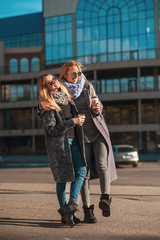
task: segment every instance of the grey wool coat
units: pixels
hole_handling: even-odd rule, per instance
[[[38,111],[38,116],[41,120],[44,129],[46,148],[49,159],[50,167],[54,178],[56,182],[69,182],[74,181],[75,177],[74,168],[73,166],[71,153],[68,138],[68,130],[74,127],[75,127],[75,129],[76,138],[80,148],[84,162],[84,165],[86,165],[86,159],[85,161],[83,134],[81,127],[77,125],[75,126],[73,120],[71,119],[65,120],[64,116],[63,116],[62,112],[58,112],[55,110],[48,111],[44,110],[39,104],[37,111]],[[77,115],[76,107],[75,106],[72,101],[71,106],[71,107],[73,118]]]
[[[103,106],[101,102],[101,109],[99,114],[96,114],[92,111],[91,106],[91,98],[94,96],[96,96],[93,86],[89,84],[85,84],[84,88],[83,89],[83,93],[87,107],[88,107],[89,112],[96,127],[104,138],[108,147],[108,167],[110,174],[110,180],[112,181],[117,179],[117,175],[116,170],[114,157],[113,153],[112,146],[108,129],[103,116],[102,113]],[[93,166],[91,170],[93,171]],[[93,165],[93,163],[90,164]]]

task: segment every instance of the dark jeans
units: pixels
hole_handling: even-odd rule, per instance
[[[70,200],[76,201],[77,203],[78,198],[83,182],[87,172],[86,169],[86,167],[83,160],[82,155],[80,151],[79,147],[75,139],[70,137],[69,142],[71,150],[73,166],[74,166],[75,176],[75,181],[72,182],[70,188]],[[57,195],[60,206],[62,206],[66,205],[66,182],[62,183],[56,183],[56,187]]]

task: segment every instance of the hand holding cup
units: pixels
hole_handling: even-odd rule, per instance
[[[79,115],[78,113],[79,125],[82,126],[85,121],[85,114],[81,113]]]
[[[90,100],[92,101],[91,104],[92,109],[96,112],[99,112],[100,110],[100,103],[98,98],[96,97],[94,97]]]

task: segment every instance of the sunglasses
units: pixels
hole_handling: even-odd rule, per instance
[[[52,86],[58,79],[58,77],[56,76],[54,76],[51,81],[48,82],[48,84]]]
[[[75,72],[72,72],[72,76],[74,79],[77,75],[80,76],[81,76],[82,72],[77,72],[79,73]]]

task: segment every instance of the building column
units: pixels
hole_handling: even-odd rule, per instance
[[[156,54],[156,58],[159,58],[160,55],[159,50],[159,5],[158,0],[154,0],[154,9],[155,23],[155,42]]]
[[[4,58],[4,42],[1,41],[0,44],[0,74],[4,74],[5,67]]]
[[[158,99],[155,99],[155,123],[158,124],[159,122],[159,117],[158,113],[159,109],[159,104]]]
[[[36,129],[35,128],[35,114],[34,107],[32,107],[32,130]],[[31,79],[31,85],[32,87],[31,88],[32,94],[31,94],[33,97],[32,101],[35,101],[34,96],[34,79]],[[35,137],[33,134],[32,139],[32,153],[35,153]]]
[[[143,149],[142,138],[142,132],[139,132],[139,147],[140,153]]]
[[[142,113],[141,110],[142,112],[141,105],[141,99],[138,99],[138,124],[141,125],[142,121]],[[139,148],[141,151],[143,147],[142,140],[142,133],[143,132],[139,131]]]
[[[140,75],[141,77],[140,72],[140,67],[137,67],[137,90],[139,93],[140,89]]]
[[[94,77],[95,87],[95,91],[97,91],[97,72],[98,71],[94,70]]]

